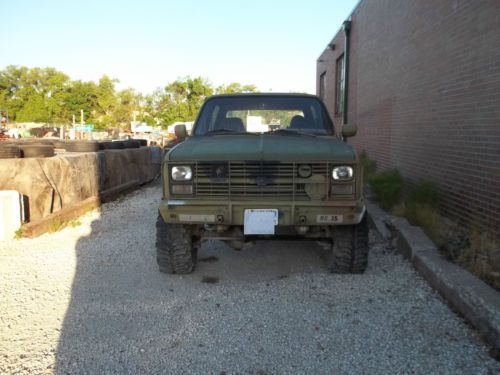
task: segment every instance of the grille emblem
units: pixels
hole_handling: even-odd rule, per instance
[[[217,165],[219,166],[214,166],[212,170],[212,176],[216,177],[217,178],[225,178],[227,173],[226,170],[227,169],[223,166]]]
[[[262,176],[258,176],[260,177],[255,178],[255,182],[257,186],[266,186],[272,183],[272,180],[269,178]]]

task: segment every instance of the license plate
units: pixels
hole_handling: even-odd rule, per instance
[[[278,223],[278,209],[246,209],[244,212],[244,235],[263,234],[271,235],[275,234],[275,227]]]
[[[317,215],[317,223],[331,224],[338,223],[342,223],[343,221],[343,215]]]

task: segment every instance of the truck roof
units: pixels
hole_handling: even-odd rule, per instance
[[[318,99],[318,96],[310,94],[304,93],[276,93],[272,92],[274,93],[242,93],[222,94],[218,94],[210,96],[208,99],[212,98],[229,97],[263,97],[267,96],[272,97],[291,97],[295,98],[300,97],[305,97],[314,98]]]

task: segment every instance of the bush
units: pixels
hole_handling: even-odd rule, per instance
[[[360,153],[359,158],[361,163],[363,167],[365,181],[366,181],[374,175],[376,171],[376,161],[370,159],[365,150],[364,150]]]
[[[368,182],[371,189],[376,199],[384,209],[390,209],[400,201],[400,197],[403,184],[403,178],[397,169],[376,173],[369,177]]]
[[[437,208],[439,201],[439,189],[437,185],[433,182],[428,180],[420,180],[417,184],[411,191],[408,198],[408,202],[416,204],[425,205],[429,206],[433,208]]]

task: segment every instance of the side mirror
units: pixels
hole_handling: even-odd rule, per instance
[[[177,139],[180,142],[184,141],[187,137],[187,130],[185,125],[183,124],[179,124],[174,127],[174,132]]]
[[[342,128],[342,137],[345,138],[352,137],[356,135],[357,131],[357,126],[354,124],[344,124]]]

